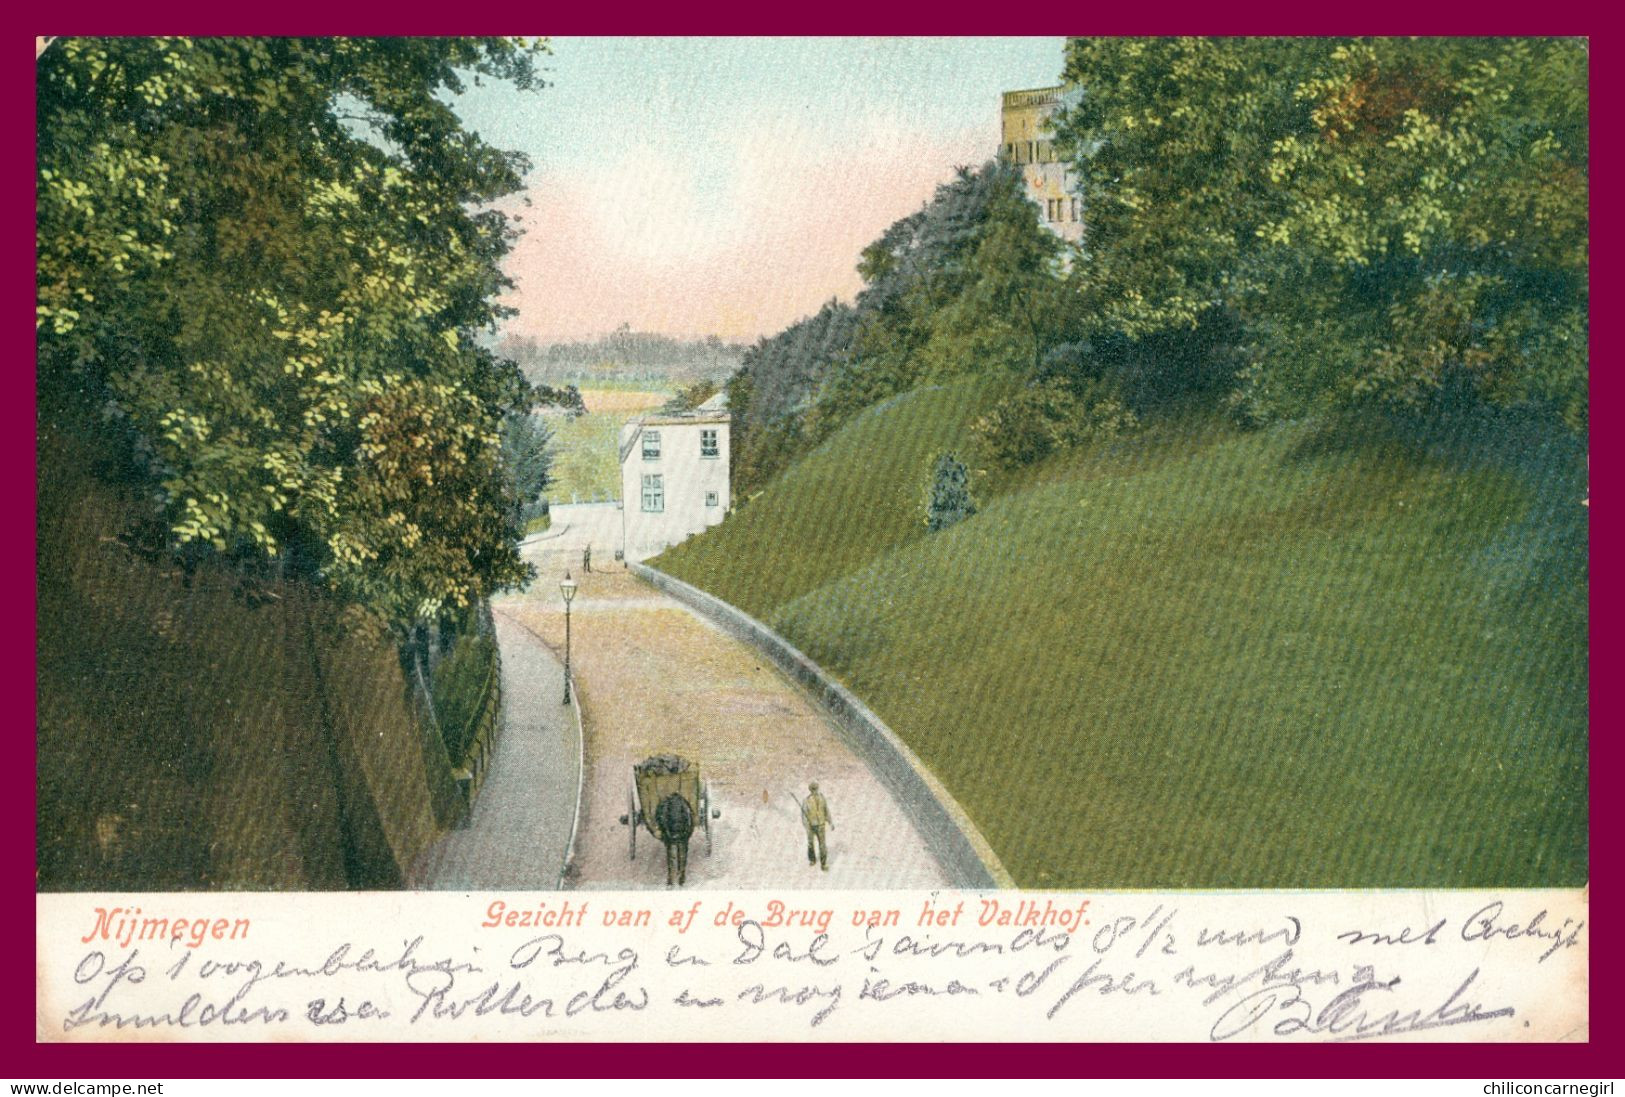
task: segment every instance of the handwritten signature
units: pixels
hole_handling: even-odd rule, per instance
[[[1480,972],[1476,967],[1441,1004],[1426,1011],[1422,1008],[1390,1007],[1391,995],[1401,983],[1400,976],[1384,981],[1368,979],[1342,990],[1317,1010],[1298,982],[1262,986],[1234,1003],[1215,1021],[1209,1033],[1211,1041],[1220,1042],[1250,1033],[1257,1035],[1260,1025],[1275,1036],[1328,1035],[1341,1040],[1363,1040],[1513,1017],[1516,1011],[1510,1006],[1486,1009],[1480,1002],[1465,999]]]

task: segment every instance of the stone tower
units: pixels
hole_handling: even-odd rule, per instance
[[[1002,98],[1000,159],[1021,171],[1027,195],[1038,205],[1041,223],[1070,243],[1080,243],[1083,236],[1083,216],[1082,201],[1075,191],[1075,179],[1069,164],[1057,158],[1049,120],[1062,108],[1062,86],[1004,92]]]

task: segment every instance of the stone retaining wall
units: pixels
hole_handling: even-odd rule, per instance
[[[1013,881],[976,827],[950,794],[891,729],[859,699],[779,634],[739,609],[672,576],[644,564],[627,563],[630,571],[766,654],[781,669],[810,692],[817,703],[832,716],[848,742],[894,794],[956,887],[970,888],[1015,887]]]

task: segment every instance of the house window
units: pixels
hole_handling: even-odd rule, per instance
[[[1075,222],[1079,220],[1079,199],[1074,197],[1070,199],[1071,213],[1071,221]]]
[[[643,433],[642,442],[642,457],[646,460],[652,460],[660,458],[660,435],[658,431],[647,430]]]
[[[719,505],[719,495],[716,491],[706,492],[705,502],[707,507],[714,507]]]
[[[700,433],[701,443],[701,458],[715,458],[719,456],[719,446],[718,431],[714,429],[702,429]]]
[[[663,476],[659,474],[643,474],[642,479],[642,511],[647,512],[663,512],[664,506],[664,499]]]

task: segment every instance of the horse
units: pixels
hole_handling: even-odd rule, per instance
[[[667,859],[668,887],[675,882],[679,885],[686,883],[686,868],[689,842],[695,826],[693,810],[686,799],[678,793],[672,793],[659,802],[654,814],[655,824],[666,850]]]

